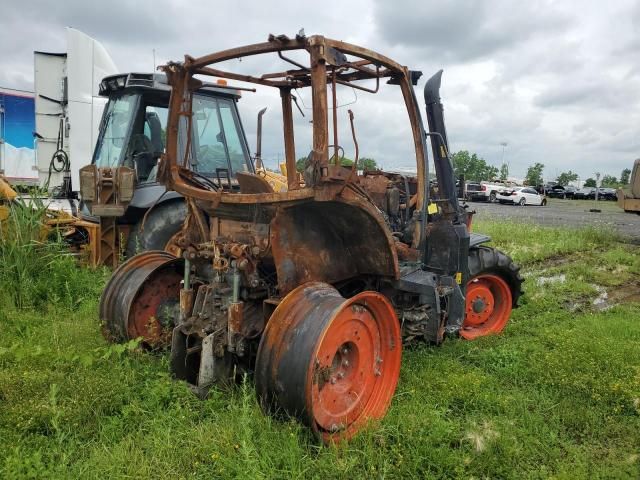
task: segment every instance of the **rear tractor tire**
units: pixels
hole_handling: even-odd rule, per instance
[[[522,295],[521,285],[524,280],[519,273],[520,268],[514,264],[510,257],[498,250],[487,246],[480,246],[469,251],[469,267],[470,279],[467,283],[465,317],[460,333],[463,338],[470,340],[487,335],[500,333],[505,327],[509,320],[513,308],[517,307],[519,297]]]
[[[100,318],[103,324],[103,333],[108,340],[114,342],[125,342],[132,339],[141,338],[144,345],[150,348],[163,348],[169,346],[174,325],[179,312],[179,299],[180,283],[183,278],[184,268],[183,261],[164,251],[148,251],[135,256],[123,263],[114,271],[101,296],[99,310]]]
[[[265,413],[292,416],[308,426],[324,443],[337,442],[350,438],[371,421],[382,418],[388,409],[399,379],[402,346],[399,323],[393,307],[387,298],[377,292],[365,291],[345,300],[333,286],[319,282],[311,282],[302,285],[290,292],[282,301],[271,316],[261,340],[257,355],[255,377],[258,399]]]
[[[181,252],[179,248],[174,242],[176,236],[181,229],[187,214],[187,207],[184,201],[180,200],[176,201],[170,201],[153,207],[146,217],[139,220],[132,229],[128,239],[125,253],[128,259],[139,253],[152,250],[164,250],[169,252],[176,256],[180,256]]]

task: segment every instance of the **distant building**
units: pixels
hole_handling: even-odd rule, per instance
[[[4,88],[0,87],[0,170],[12,183],[33,184],[38,183],[38,172],[37,168],[34,142],[35,120],[35,101],[33,92]]]

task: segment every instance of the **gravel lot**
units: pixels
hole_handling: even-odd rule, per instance
[[[476,210],[478,219],[498,219],[502,218],[512,220],[535,223],[543,225],[561,226],[566,225],[574,227],[591,226],[600,229],[613,229],[633,243],[640,244],[640,215],[624,212],[617,206],[616,202],[608,201],[597,202],[600,213],[589,212],[590,209],[595,207],[595,202],[591,200],[565,200],[549,198],[545,207],[531,206],[522,207],[495,203],[473,202],[468,203],[470,209]]]

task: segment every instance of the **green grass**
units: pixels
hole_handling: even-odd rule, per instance
[[[421,346],[405,351],[399,387],[387,418],[344,445],[321,448],[297,423],[276,421],[264,416],[256,404],[251,378],[229,392],[215,391],[207,401],[198,401],[184,384],[170,380],[166,356],[140,352],[135,345],[108,345],[100,335],[96,309],[105,274],[82,269],[64,270],[74,263],[67,256],[46,264],[38,278],[68,273],[69,290],[80,292],[68,300],[38,302],[30,296],[23,309],[7,296],[0,311],[0,478],[430,478],[640,478],[640,304],[627,302],[599,312],[590,303],[597,285],[616,292],[640,280],[640,248],[616,242],[598,231],[552,229],[518,224],[479,222],[474,229],[495,235],[496,242],[524,266],[526,296],[503,335],[472,342],[449,340],[441,347]],[[538,285],[535,277],[565,274],[565,281]]]

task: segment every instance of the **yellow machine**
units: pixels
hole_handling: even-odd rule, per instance
[[[17,194],[10,185],[6,179],[2,176],[0,176],[0,221],[4,221],[9,217],[10,211],[10,207],[7,205],[16,198]]]
[[[640,214],[640,158],[635,160],[628,188],[620,188],[617,193],[618,203],[619,207],[623,209],[626,212]]]

